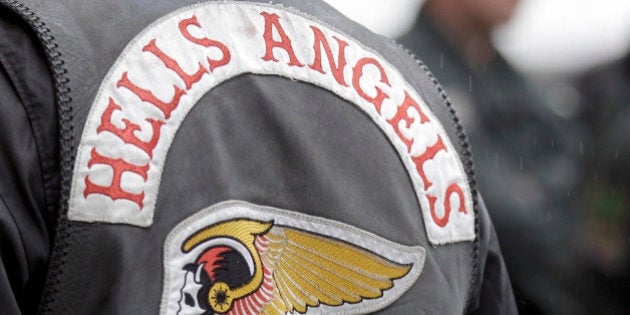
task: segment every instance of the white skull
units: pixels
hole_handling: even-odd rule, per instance
[[[202,288],[201,277],[201,272],[203,272],[203,268],[206,263],[201,263],[194,274],[190,271],[186,271],[185,277],[184,284],[180,291],[180,299],[178,302],[179,308],[178,315],[200,315],[206,311],[200,307],[197,299],[198,293]]]

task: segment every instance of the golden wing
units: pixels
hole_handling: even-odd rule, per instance
[[[366,299],[380,298],[384,291],[391,288],[394,280],[404,276],[411,270],[411,265],[397,264],[360,247],[335,239],[293,228],[274,226],[265,236],[268,242],[268,248],[261,256],[263,263],[272,272],[275,287],[271,301],[264,306],[263,313],[270,314],[285,314],[295,310],[303,314],[309,308],[322,304],[336,306],[346,303],[356,303]]]

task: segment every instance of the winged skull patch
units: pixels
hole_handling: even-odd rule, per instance
[[[410,247],[393,243],[368,232],[338,222],[273,208],[258,206],[242,202],[227,202],[207,209],[181,223],[168,237],[165,247],[165,282],[161,314],[260,314],[363,313],[382,309],[397,299],[418,279],[424,263],[425,251],[420,247]]]

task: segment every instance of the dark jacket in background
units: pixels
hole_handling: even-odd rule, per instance
[[[575,85],[580,92],[581,102],[579,120],[588,132],[584,138],[586,175],[583,190],[578,238],[581,257],[587,267],[585,283],[602,297],[590,300],[600,309],[608,310],[611,306],[620,307],[619,313],[630,313],[630,303],[624,293],[630,285],[630,248],[627,243],[630,233],[630,162],[630,123],[630,53],[620,60],[592,69],[575,79]]]
[[[574,293],[573,286],[578,269],[574,262],[574,250],[571,242],[575,217],[571,205],[580,176],[577,167],[578,146],[565,130],[568,122],[549,111],[541,96],[506,61],[499,53],[490,63],[471,66],[459,51],[436,27],[429,17],[422,11],[412,30],[400,39],[401,43],[419,56],[442,84],[458,112],[471,142],[480,187],[496,227],[515,291],[520,311],[524,313],[563,314],[583,314],[588,312]]]

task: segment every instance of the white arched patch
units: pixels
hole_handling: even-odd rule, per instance
[[[395,301],[415,283],[422,272],[426,256],[425,249],[418,246],[405,246],[391,242],[373,234],[339,222],[302,214],[298,212],[260,206],[238,201],[228,201],[205,209],[188,218],[175,227],[167,237],[164,249],[164,284],[160,314],[201,314],[205,312],[235,314],[356,314],[369,313],[384,308]],[[251,264],[243,261],[252,260]]]
[[[156,21],[130,42],[106,76],[91,107],[77,152],[69,204],[69,219],[78,221],[120,223],[146,227],[152,224],[164,160],[177,130],[189,111],[204,94],[222,82],[244,73],[271,74],[311,83],[333,92],[363,110],[383,131],[396,149],[408,171],[421,207],[429,241],[434,245],[473,240],[475,236],[473,202],[466,175],[457,153],[440,123],[418,94],[397,70],[382,57],[352,38],[294,10],[272,5],[241,2],[219,1],[183,8]]]

